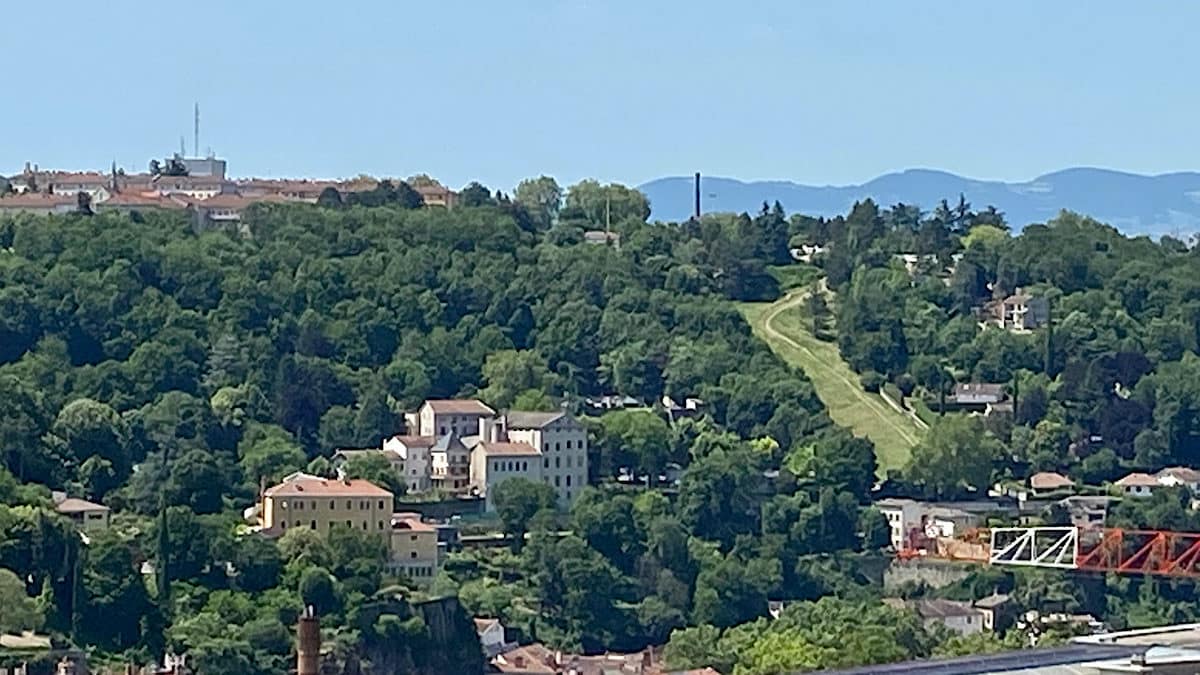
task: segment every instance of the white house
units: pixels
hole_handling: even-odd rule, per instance
[[[1188,488],[1193,492],[1200,492],[1200,470],[1184,467],[1168,467],[1157,472],[1154,476],[1160,485],[1171,487],[1180,486],[1184,486]]]
[[[500,620],[492,618],[475,618],[474,622],[478,637],[486,658],[490,659],[497,655],[515,647],[516,643],[508,642],[506,638],[506,631]]]
[[[435,438],[431,436],[402,436],[398,435],[385,440],[382,447],[385,452],[395,453],[402,461],[400,468],[409,493],[416,493],[428,491],[432,488],[432,449],[436,442]]]
[[[1114,483],[1121,488],[1121,490],[1124,495],[1132,497],[1146,497],[1151,495],[1155,489],[1162,486],[1162,485],[1156,477],[1148,474],[1135,472],[1129,474]]]
[[[494,489],[503,482],[515,478],[523,478],[534,482],[542,480],[542,462],[543,456],[540,450],[525,442],[481,440],[472,450],[470,475],[472,487],[486,497],[485,507],[490,512],[496,507],[493,501]]]

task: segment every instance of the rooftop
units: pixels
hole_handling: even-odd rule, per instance
[[[1029,483],[1031,488],[1037,490],[1050,490],[1074,486],[1074,482],[1067,477],[1055,472],[1038,472],[1029,477]]]
[[[1150,487],[1155,487],[1160,485],[1158,479],[1151,475],[1144,473],[1135,472],[1129,474],[1114,483],[1122,487],[1131,487],[1135,486]]]
[[[494,415],[496,411],[476,399],[448,399],[446,400],[426,400],[425,405],[429,406],[435,414],[483,415]]]
[[[511,411],[506,414],[507,427],[514,429],[530,429],[543,428],[564,417],[566,413],[560,412],[540,412],[518,411]]]
[[[1154,475],[1160,481],[1167,478],[1173,478],[1183,483],[1193,484],[1200,483],[1200,470],[1187,467],[1178,466],[1164,468]]]
[[[885,604],[898,608],[907,608],[912,610],[923,619],[938,619],[965,616],[974,616],[979,614],[979,610],[970,603],[943,599],[927,598],[912,600],[905,600],[893,598],[884,599]]]
[[[436,528],[426,523],[421,522],[419,518],[407,517],[408,514],[394,514],[391,523],[392,530],[405,530],[415,532],[421,532],[436,533]]]
[[[433,436],[399,435],[395,435],[391,440],[398,442],[406,447],[413,448],[424,448],[433,447],[438,440]]]
[[[67,498],[56,504],[56,509],[59,513],[68,514],[94,512],[106,512],[110,511],[109,507],[82,499],[72,498]]]
[[[540,456],[542,452],[527,443],[521,442],[479,442],[478,447],[482,449],[485,454],[497,456]]]
[[[296,496],[303,495],[326,496],[371,497],[393,497],[392,493],[369,482],[361,479],[341,480],[305,477],[298,477],[269,488],[265,491],[265,496]]]

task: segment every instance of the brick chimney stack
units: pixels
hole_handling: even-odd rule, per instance
[[[307,606],[299,619],[298,632],[297,663],[296,675],[319,675],[319,666],[321,641],[319,621],[312,606]]]

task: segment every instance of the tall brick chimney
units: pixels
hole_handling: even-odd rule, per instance
[[[296,675],[319,675],[319,666],[321,641],[319,621],[312,606],[307,606],[299,619],[298,630],[297,665]]]

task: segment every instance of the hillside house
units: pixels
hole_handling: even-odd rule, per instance
[[[956,634],[964,636],[980,633],[985,630],[985,611],[967,602],[930,598],[907,600],[888,598],[883,602],[895,608],[911,610],[920,618],[927,629],[934,629],[939,625]]]
[[[1032,475],[1028,481],[1032,496],[1036,498],[1043,497],[1052,494],[1073,489],[1075,485],[1074,481],[1063,475],[1053,472],[1040,472]]]
[[[991,306],[993,320],[1002,328],[1016,332],[1023,332],[1030,331],[1045,325],[1049,320],[1049,304],[1046,298],[1034,297],[1019,287],[1014,294],[995,302]]]
[[[406,435],[398,435],[384,440],[382,451],[393,454],[400,459],[396,464],[406,484],[406,488],[409,493],[418,493],[430,490],[433,486],[433,449],[438,440],[431,435],[410,436]]]
[[[365,480],[345,480],[327,479],[299,473],[264,491],[261,509],[262,526],[265,531],[281,534],[290,528],[303,527],[325,533],[336,527],[347,527],[385,535],[392,517],[394,500],[392,493]]]
[[[389,570],[402,573],[423,587],[430,584],[439,571],[441,558],[438,553],[438,537],[436,528],[421,521],[420,515],[416,513],[397,513],[392,515],[389,543]]]
[[[1162,485],[1156,477],[1145,473],[1135,472],[1127,475],[1115,482],[1124,495],[1130,497],[1147,497],[1151,495],[1155,489],[1162,487]]]

